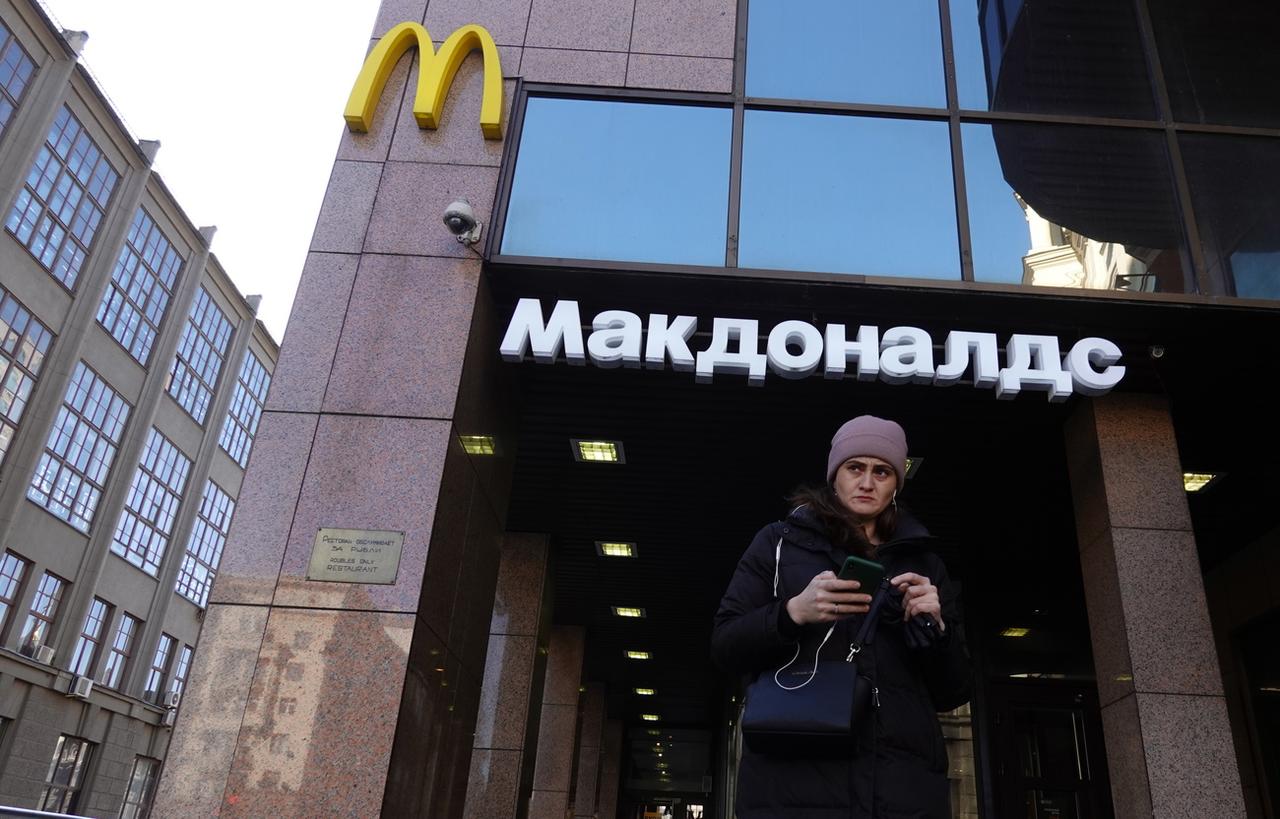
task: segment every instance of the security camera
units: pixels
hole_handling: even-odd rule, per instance
[[[455,200],[448,205],[443,214],[443,222],[455,236],[458,242],[472,244],[479,240],[482,227],[476,216],[473,208],[467,200]]]

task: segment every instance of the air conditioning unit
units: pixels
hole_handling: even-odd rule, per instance
[[[84,699],[88,699],[93,689],[93,681],[91,678],[82,676],[73,676],[70,682],[66,693],[68,697]]]
[[[50,646],[41,645],[35,648],[34,658],[37,662],[48,665],[52,664],[55,654],[54,649]]]
[[[174,691],[164,694],[164,706],[171,709],[176,709],[179,705],[181,696],[180,692]]]
[[[169,728],[174,726],[176,719],[176,711],[172,710],[166,710],[162,719],[162,726]]]

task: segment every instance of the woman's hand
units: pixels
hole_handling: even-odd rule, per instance
[[[929,614],[937,624],[940,633],[945,633],[945,624],[942,617],[940,600],[937,587],[932,584],[929,578],[912,572],[908,572],[892,578],[890,584],[900,590],[903,594],[904,622],[917,615]]]
[[[871,601],[871,595],[856,593],[860,586],[857,580],[839,580],[832,571],[824,571],[813,578],[801,593],[787,601],[786,610],[792,621],[799,625],[810,623],[827,623],[867,612]]]

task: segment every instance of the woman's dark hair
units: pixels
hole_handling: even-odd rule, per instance
[[[840,501],[831,485],[826,484],[819,486],[801,485],[786,499],[792,508],[806,504],[824,527],[833,545],[843,548],[849,553],[868,558],[872,556],[875,549],[866,536],[862,526]],[[897,522],[897,508],[892,504],[885,508],[877,518],[875,528],[876,534],[881,542],[887,542],[892,538]]]

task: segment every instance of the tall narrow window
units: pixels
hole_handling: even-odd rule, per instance
[[[27,561],[6,550],[0,558],[0,640],[5,636],[9,623],[11,614],[14,609],[29,565]]]
[[[20,103],[35,71],[35,63],[5,24],[0,20],[0,136],[2,136]]]
[[[28,490],[28,498],[82,532],[88,531],[113,461],[130,408],[105,381],[79,361]]]
[[[197,422],[203,425],[232,335],[232,325],[205,288],[201,288],[192,305],[188,320],[170,372],[168,392]]]
[[[70,110],[63,105],[18,195],[5,227],[31,252],[42,266],[67,288],[73,290],[119,176]]]
[[[193,654],[193,648],[188,645],[183,645],[177,660],[168,689],[170,695],[181,695],[184,687]]]
[[[247,351],[240,371],[236,388],[220,437],[220,445],[242,468],[246,466],[265,401],[270,382],[270,376],[261,362],[252,352]]]
[[[206,605],[210,588],[214,580],[234,509],[234,501],[210,479],[206,484],[200,508],[188,542],[183,562],[177,581],[176,591],[201,608]]]
[[[95,597],[92,601],[75,648],[69,671],[78,676],[90,676],[100,649],[103,631],[111,615],[111,606],[103,600]]]
[[[34,656],[38,648],[47,644],[54,624],[65,585],[65,580],[46,572],[42,576],[21,635],[19,649],[22,654],[29,657]]]
[[[79,806],[80,791],[92,752],[93,744],[77,737],[62,735],[58,739],[37,809],[61,813],[74,813]]]
[[[2,463],[13,438],[53,337],[51,331],[38,320],[5,289],[0,286],[0,463]]]
[[[98,310],[97,320],[141,365],[146,366],[183,262],[167,238],[143,208],[139,207],[113,270],[111,283]]]
[[[110,649],[99,681],[108,688],[117,689],[121,682],[134,650],[134,644],[141,629],[141,621],[127,613],[123,613],[113,636]]]
[[[174,649],[176,642],[175,638],[168,634],[162,632],[156,648],[151,667],[144,688],[143,698],[147,701],[155,704],[162,705],[161,698],[165,679],[169,672],[169,666],[173,659]]]
[[[152,428],[118,521],[110,550],[150,574],[155,575],[166,550],[191,463],[189,459],[158,431]]]
[[[136,758],[120,812],[120,819],[146,819],[151,816],[151,810],[154,799],[159,769],[159,760],[140,756]]]

